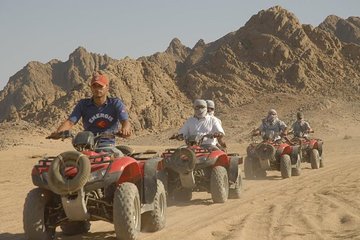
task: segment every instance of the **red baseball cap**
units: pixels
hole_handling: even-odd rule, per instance
[[[93,77],[91,81],[91,85],[95,84],[96,83],[102,86],[108,85],[109,84],[109,80],[108,79],[105,75],[98,74],[94,76]]]

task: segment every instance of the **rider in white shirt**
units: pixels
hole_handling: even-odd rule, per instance
[[[194,100],[194,116],[189,118],[187,120],[179,131],[179,134],[183,135],[184,138],[188,138],[190,136],[194,135],[198,135],[215,134],[218,139],[212,138],[205,138],[202,144],[210,144],[216,147],[217,141],[224,148],[226,148],[226,144],[223,140],[223,136],[225,135],[224,131],[219,121],[218,121],[213,117],[207,114],[207,106],[206,101],[201,99]]]
[[[215,105],[214,101],[210,100],[206,100],[207,106],[207,113],[218,121],[219,121],[220,125],[222,125],[222,124],[221,120],[214,115],[215,111]]]

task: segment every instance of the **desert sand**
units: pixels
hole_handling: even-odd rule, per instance
[[[209,193],[195,193],[191,203],[171,203],[167,209],[167,223],[164,229],[155,233],[141,233],[139,239],[153,240],[158,239],[201,239],[205,240],[240,239],[360,239],[360,155],[358,148],[360,141],[359,121],[357,115],[360,109],[352,104],[341,104],[335,101],[330,101],[323,107],[309,108],[305,116],[310,119],[315,132],[313,136],[324,139],[324,149],[325,167],[314,171],[308,163],[303,163],[301,176],[282,180],[278,171],[270,171],[265,179],[259,180],[244,179],[244,189],[241,199],[229,200],[223,204],[214,204]],[[1,152],[0,167],[0,240],[24,239],[22,224],[22,210],[26,195],[33,187],[30,174],[33,165],[44,155],[55,155],[72,148],[70,141],[45,140],[46,132],[15,124],[7,123],[1,130],[2,139],[8,143],[3,146]],[[219,115],[223,120],[224,127],[228,134],[227,140],[230,152],[237,152],[244,156],[247,144],[251,141],[245,135],[237,135],[238,130],[243,132],[252,125],[234,124],[235,112]],[[169,134],[177,129],[171,129],[167,131],[131,139],[123,142],[138,150],[153,149],[161,151],[167,147],[174,147],[181,143],[167,141]],[[69,237],[63,235],[58,228],[57,239],[69,240],[82,239],[116,239],[113,225],[102,221],[93,222],[89,234]],[[239,117],[249,123],[250,113],[254,106],[250,106],[241,110],[244,115]],[[276,106],[287,118],[286,105],[281,102]],[[262,115],[267,106],[264,105],[252,113]],[[258,119],[252,115],[255,128]],[[292,104],[291,101],[284,102]]]

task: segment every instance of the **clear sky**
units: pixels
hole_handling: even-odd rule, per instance
[[[255,14],[264,9],[279,5],[294,13],[302,23],[311,24],[316,27],[329,15],[333,14],[343,18],[351,16],[360,16],[360,0],[252,0],[248,1],[234,0],[110,0],[61,0],[57,1],[45,0],[0,0],[0,91],[4,88],[10,77],[20,70],[30,61],[38,61],[45,63],[53,59],[67,61],[69,55],[79,46],[85,47],[90,52],[107,55],[118,60],[127,56],[134,58],[164,51],[175,36],[185,45],[192,48],[199,39],[203,39],[206,43],[214,41],[230,32],[235,31],[241,27]]]

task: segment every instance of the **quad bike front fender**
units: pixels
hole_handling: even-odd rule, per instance
[[[33,174],[32,177],[32,181],[34,185],[44,189],[50,190],[49,186],[48,185],[47,179],[48,177],[48,173],[46,172],[44,172],[40,174]]]
[[[275,154],[277,159],[284,155],[291,155],[292,151],[292,146],[289,145],[285,143],[281,144],[277,147]]]
[[[214,150],[207,156],[202,156],[197,158],[196,161],[195,170],[209,167],[222,166],[228,169],[230,163],[229,162],[229,158],[226,153],[220,150]]]
[[[116,173],[119,174],[119,178],[117,180],[117,184],[119,185],[124,182],[130,182],[134,183],[138,181],[138,180],[142,178],[142,173],[138,161],[131,157],[126,156],[124,157],[120,157],[122,158],[116,160],[112,163],[108,172],[108,174]]]
[[[84,188],[85,192],[87,192],[101,188],[104,188],[114,183],[118,185],[124,182],[130,182],[135,183],[142,178],[142,174],[141,169],[138,162],[131,157],[125,156],[111,162],[107,168],[106,173],[102,179],[97,180],[87,183]]]
[[[195,170],[202,169],[209,167],[223,166],[224,167],[227,169],[229,168],[230,163],[229,158],[224,152],[220,151],[221,152],[220,156],[219,154],[211,154],[207,157],[201,157],[197,159],[197,163],[195,167]]]
[[[320,157],[322,155],[323,143],[324,142],[320,139],[312,139],[310,142],[310,149],[318,149]]]
[[[226,168],[229,168],[230,163],[230,159],[225,152],[218,150],[219,151],[214,151],[209,155],[209,159],[214,159],[215,161],[214,167],[217,166],[222,166]]]

